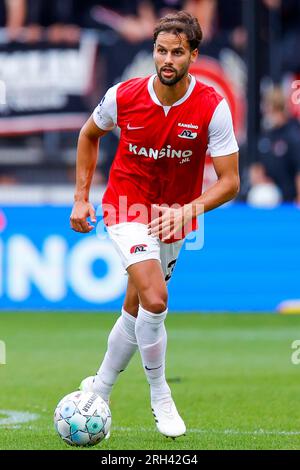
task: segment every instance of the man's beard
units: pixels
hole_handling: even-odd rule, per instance
[[[159,70],[157,66],[156,65],[157,75],[162,84],[166,85],[167,86],[172,86],[179,82],[182,78],[186,75],[188,68],[184,69],[181,73],[178,73],[174,68],[170,67],[163,67]],[[164,69],[168,69],[173,71],[174,72],[174,76],[172,78],[168,79],[164,77],[163,78],[162,71]]]

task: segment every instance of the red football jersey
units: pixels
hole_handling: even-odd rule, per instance
[[[189,203],[201,195],[205,159],[208,146],[208,127],[217,106],[223,99],[214,89],[195,80],[185,97],[170,107],[161,106],[156,97],[153,96],[153,77],[131,79],[120,84],[116,90],[117,124],[121,130],[119,146],[110,171],[108,185],[102,200],[105,224],[109,225],[129,221],[134,221],[147,224],[151,219],[151,204],[183,205]],[[192,229],[196,228],[195,220]]]

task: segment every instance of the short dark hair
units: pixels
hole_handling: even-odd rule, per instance
[[[154,30],[154,34],[153,38],[155,43],[158,35],[162,32],[167,32],[172,33],[178,36],[182,33],[185,34],[189,43],[191,50],[198,48],[200,44],[203,37],[202,31],[197,18],[185,11],[178,11],[180,12],[169,14],[160,19],[157,24]]]

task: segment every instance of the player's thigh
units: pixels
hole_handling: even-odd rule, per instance
[[[147,226],[145,224],[130,222],[126,222],[107,227],[107,230],[116,249],[120,256],[124,268],[126,271],[129,266],[146,260],[152,259],[160,260],[160,247],[158,239],[149,235]]]
[[[167,244],[160,241],[160,255],[161,265],[165,281],[167,283],[169,282],[173,274],[176,263],[179,256],[180,251],[185,240],[180,240],[173,243]]]
[[[142,261],[131,265],[126,269],[133,282],[137,290],[141,302],[144,308],[151,310],[149,311],[160,309],[155,307],[162,306],[162,310],[167,303],[168,295],[161,264],[158,260],[152,259]]]
[[[148,234],[148,229],[146,225],[138,223],[123,223],[108,227],[108,232],[121,258],[123,266],[127,271],[136,288],[140,300],[145,309],[149,309],[151,311],[155,311],[159,310],[159,306],[165,305],[167,301],[167,291],[160,259],[160,246],[159,239]]]

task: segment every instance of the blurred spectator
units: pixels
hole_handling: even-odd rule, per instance
[[[1,1],[0,2],[0,28],[5,27],[6,23],[6,10],[4,0],[3,0]]]
[[[264,125],[266,130],[261,136],[259,140],[258,147],[259,157],[257,162],[250,167],[250,178],[252,186],[264,184],[275,184],[281,192],[283,201],[294,201],[300,204],[300,126],[298,121],[290,118],[287,108],[287,101],[282,91],[279,87],[275,87],[267,93],[264,100],[263,113]]]
[[[260,183],[252,187],[249,192],[247,198],[247,203],[253,207],[266,208],[274,208],[282,203],[282,196],[281,192],[275,184],[271,182],[265,183]]]
[[[300,59],[299,54],[295,51],[299,51],[300,45],[300,31],[299,27],[300,15],[300,0],[283,0],[282,3],[282,21],[281,21],[283,32],[282,51],[282,55],[283,71],[291,71],[295,73],[300,73]]]
[[[272,59],[279,61],[281,67],[281,72],[289,72],[300,73],[300,55],[294,52],[300,48],[300,31],[299,27],[300,9],[300,0],[263,0],[263,4],[266,10],[269,14],[269,27],[270,31],[268,40],[272,42],[273,53],[273,55],[278,55]]]
[[[0,25],[1,27],[5,26],[7,29],[7,36],[9,40],[15,40],[18,36],[24,24],[26,12],[26,0],[0,0]]]
[[[128,41],[132,43],[140,42],[152,38],[155,24],[158,18],[172,11],[184,8],[186,2],[179,0],[145,0],[99,1],[89,0],[89,11],[87,18],[86,26],[97,27],[101,29],[109,28],[115,31]]]
[[[185,0],[185,9],[198,18],[200,24],[203,32],[203,40],[201,48],[206,55],[218,56],[219,52],[222,48],[231,47],[241,54],[243,53],[247,44],[247,32],[242,23],[242,0],[216,0]]]
[[[203,41],[208,43],[212,39],[216,31],[216,26],[217,0],[187,0],[185,7],[188,12],[197,17],[203,33]]]
[[[75,43],[79,41],[80,35],[80,29],[75,23],[75,9],[76,5],[75,0],[66,0],[62,1],[56,0],[51,0],[51,2],[46,2],[43,0],[27,0],[27,13],[26,22],[27,26],[25,34],[25,40],[32,42],[40,41],[44,38],[43,35],[44,30],[46,27],[46,37],[50,42],[55,43],[63,42],[70,43]]]
[[[243,24],[243,14],[242,12],[243,8],[241,0],[230,0],[230,2],[223,0],[218,0],[218,28],[221,33],[228,38],[228,41],[231,46],[238,51],[242,52],[245,50],[247,43],[247,32]]]

